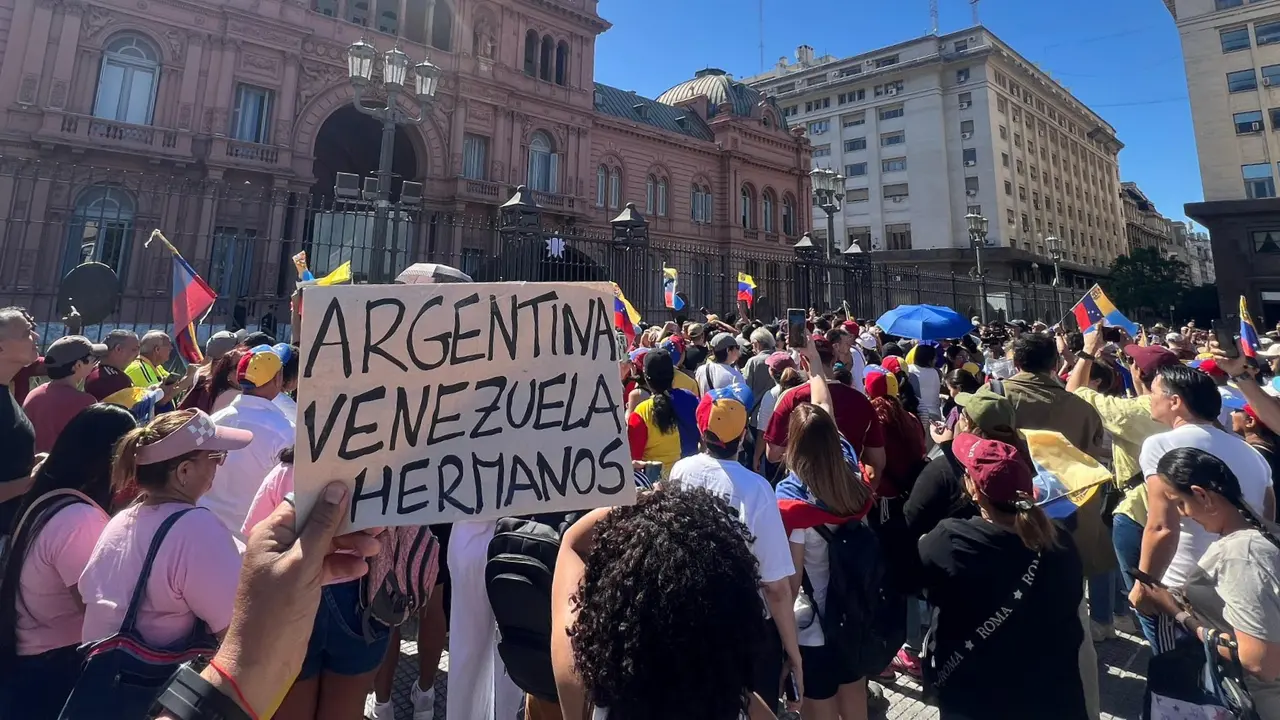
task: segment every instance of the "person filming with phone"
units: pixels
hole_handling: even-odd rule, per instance
[[[1240,479],[1223,460],[1203,450],[1181,446],[1162,455],[1156,470],[1167,498],[1183,518],[1215,538],[1175,592],[1170,590],[1145,573],[1133,573],[1138,581],[1130,598],[1142,612],[1170,618],[1202,643],[1206,634],[1225,633],[1235,642],[1244,685],[1261,720],[1280,719],[1280,537],[1275,526],[1259,517],[1256,508],[1246,500]],[[1233,662],[1229,648],[1219,648],[1226,660]]]

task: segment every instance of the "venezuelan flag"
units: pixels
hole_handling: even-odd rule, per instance
[[[203,359],[195,333],[195,326],[211,309],[217,298],[217,294],[182,257],[160,230],[156,228],[143,246],[148,246],[154,239],[159,239],[172,256],[172,284],[171,305],[174,318],[174,342],[181,356],[188,362],[195,363]]]
[[[665,306],[670,309],[678,311],[684,309],[684,300],[678,296],[678,270],[674,268],[664,266],[662,269],[663,273],[663,286]]]
[[[738,272],[738,286],[737,299],[746,303],[748,307],[752,307],[756,285],[752,276],[745,273]]]
[[[628,301],[616,283],[611,283],[614,294],[614,319],[615,327],[623,333],[627,340],[628,347],[634,345],[637,333],[637,326],[641,321],[641,316]]]
[[[1132,337],[1137,337],[1140,328],[1119,311],[1109,299],[1098,285],[1094,285],[1086,295],[1073,307],[1072,312],[1082,332],[1090,332],[1096,323],[1103,321],[1105,325],[1125,329]]]
[[[352,279],[351,266],[351,262],[348,261],[341,264],[326,276],[315,281],[315,285],[326,286],[349,283]]]
[[[1248,309],[1245,297],[1241,296],[1239,301],[1240,327],[1240,335],[1243,353],[1246,357],[1255,358],[1257,349],[1259,345],[1259,338]]]

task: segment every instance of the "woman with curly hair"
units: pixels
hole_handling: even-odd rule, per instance
[[[599,509],[588,514],[565,533],[557,561],[552,599],[552,659],[563,717],[567,720],[761,720],[774,718],[762,700],[749,691],[757,649],[764,642],[758,564],[750,548],[751,536],[732,508],[706,490],[666,486],[640,495],[633,506]]]

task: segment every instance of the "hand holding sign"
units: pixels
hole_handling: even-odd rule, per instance
[[[295,475],[298,510],[304,518],[327,481],[349,478],[352,500],[343,532],[378,526],[416,525],[590,508],[634,502],[635,489],[624,432],[623,402],[612,316],[613,290],[605,283],[544,284],[504,283],[494,284],[311,287],[307,291],[307,321],[303,326]]]

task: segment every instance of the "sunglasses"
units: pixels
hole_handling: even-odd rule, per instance
[[[218,465],[222,465],[228,456],[229,452],[227,451],[213,451],[207,453],[206,457]]]

